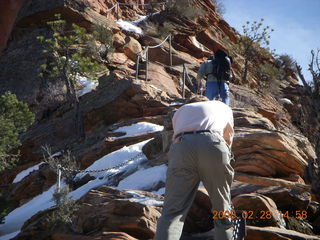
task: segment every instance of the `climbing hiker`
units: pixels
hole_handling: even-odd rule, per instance
[[[206,86],[206,90],[205,94],[209,100],[214,100],[220,96],[221,100],[228,105],[230,104],[229,84],[229,80],[231,77],[232,73],[231,69],[232,59],[225,51],[219,49],[215,51],[214,57],[211,57],[206,61],[202,63],[198,72],[197,77],[197,89],[200,89],[201,79],[206,76],[207,77]]]
[[[165,198],[161,216],[158,221],[155,240],[176,240],[180,239],[185,219],[194,198],[201,180],[209,194],[213,209],[213,211],[221,211],[227,215],[231,210],[231,203],[230,186],[234,175],[234,171],[230,163],[231,159],[231,155],[230,148],[232,143],[234,132],[233,128],[234,124],[232,111],[230,107],[221,101],[214,100],[191,103],[182,106],[173,115],[172,121],[174,133],[173,142],[168,153],[169,160],[165,188]],[[230,218],[224,217],[213,220],[215,227],[214,239],[221,240],[231,240],[233,233],[233,226]]]

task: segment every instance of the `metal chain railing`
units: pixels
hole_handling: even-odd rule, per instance
[[[60,165],[57,166],[57,187],[59,191],[61,187],[62,172],[74,173],[95,173],[106,172],[112,170],[120,169],[120,168],[125,166],[131,162],[143,156],[143,152],[142,152],[127,160],[115,166],[107,168],[95,170],[88,170],[72,169],[64,167],[63,167]],[[107,176],[109,178],[115,175],[117,173],[113,173]]]
[[[189,84],[193,85],[192,84],[192,79],[191,81],[190,77],[188,73],[188,70],[184,62],[183,67],[183,72],[182,76],[183,74],[182,81],[182,97],[184,100],[185,96],[185,91],[186,79],[188,80]]]
[[[118,21],[119,19],[119,12],[120,6],[139,6],[137,7],[141,6],[145,7],[146,6],[162,5],[164,9],[165,5],[166,7],[167,2],[158,2],[160,3],[155,3],[139,4],[138,3],[136,4],[120,3],[116,3],[110,8],[106,10],[106,14],[107,14],[113,10],[114,8],[116,11],[116,17]]]
[[[146,82],[148,80],[149,60],[149,49],[152,49],[157,48],[161,46],[168,40],[169,40],[169,51],[170,63],[170,67],[172,67],[172,36],[170,33],[160,44],[153,46],[146,46],[144,52],[143,50],[143,54],[137,56],[136,69],[136,79],[138,79],[139,75],[139,64],[141,59],[145,59],[146,63],[146,69],[145,78]]]
[[[116,17],[118,21],[119,19],[119,3],[114,4],[111,8],[110,8],[106,10],[106,15],[114,9],[115,9],[116,13]]]

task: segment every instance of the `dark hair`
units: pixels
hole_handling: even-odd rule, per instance
[[[225,51],[221,49],[217,49],[215,52],[215,57],[217,58],[221,58],[219,59],[223,58],[228,57],[230,61],[231,65],[233,62],[233,58],[226,53],[228,52],[225,52]]]
[[[221,49],[217,49],[215,52],[215,57],[220,58],[224,58],[228,56],[228,55],[225,51]]]
[[[186,104],[191,103],[199,102],[208,101],[209,99],[205,96],[199,95],[197,95],[192,97],[186,101]]]

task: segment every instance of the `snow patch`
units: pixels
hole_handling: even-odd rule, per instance
[[[191,40],[194,45],[198,48],[202,50],[203,50],[203,46],[198,42],[195,36],[191,36]]]
[[[85,170],[101,170],[114,167],[131,159],[135,157],[140,154],[144,145],[152,139],[150,139],[133,145],[131,145],[128,147],[124,147],[103,157],[96,161]],[[138,165],[146,159],[146,155],[142,154],[135,159],[124,166],[126,172],[136,168]],[[93,172],[88,174],[97,178],[104,178],[111,174],[109,173],[121,172],[125,170],[116,169],[118,170],[113,170],[98,172]],[[88,173],[80,173],[76,175],[76,178],[81,178]]]
[[[136,26],[134,22],[126,21],[119,19],[121,20],[116,21],[117,24],[119,24],[121,28],[125,30],[130,32],[134,32],[138,34],[143,34],[143,32],[141,28],[137,26]]]
[[[282,98],[278,100],[280,101],[279,102],[283,104],[286,104],[293,105],[292,101],[290,99],[286,98]]]
[[[151,123],[145,122],[138,122],[140,123],[133,124],[129,126],[127,126],[121,127],[113,131],[114,133],[119,132],[125,132],[126,134],[126,135],[114,138],[112,139],[118,139],[127,137],[141,133],[149,133],[154,132],[163,131],[164,127],[162,126]]]
[[[56,185],[53,185],[50,189],[35,197],[31,200],[25,204],[17,208],[11,212],[6,216],[4,220],[4,224],[0,224],[0,235],[12,233],[20,230],[24,223],[26,221],[30,218],[37,213],[41,211],[49,208],[55,205],[55,204],[52,200],[52,195],[55,191]]]
[[[108,180],[109,179],[96,179],[89,181],[89,182],[75,190],[69,193],[68,196],[72,199],[77,200],[84,196],[84,195],[92,189],[98,187],[102,185],[107,184]]]
[[[138,15],[136,16],[140,17],[136,20],[131,22],[135,25],[137,25],[142,22],[148,19],[148,16]]]
[[[133,195],[133,198],[130,198],[129,201],[132,202],[137,202],[144,205],[155,206],[163,206],[163,200],[150,197],[139,194],[135,192],[127,191],[129,193]]]
[[[0,239],[1,240],[9,240],[13,238],[19,234],[20,232],[21,231],[17,231],[15,232],[1,236]]]
[[[3,237],[12,234],[20,230],[24,223],[26,221],[33,216],[39,212],[47,209],[56,205],[52,198],[53,194],[57,186],[54,184],[50,189],[35,197],[33,199],[9,213],[4,220],[4,224],[0,224],[0,239],[2,240]],[[145,141],[123,148],[105,156],[97,161],[86,169],[89,170],[99,170],[105,168],[112,167],[116,165],[134,157],[140,153],[142,148],[150,139]],[[104,179],[104,176],[110,175],[110,171],[106,172],[96,173],[91,174],[97,177],[97,179],[92,180],[87,183],[74,191],[69,193],[70,198],[75,199],[79,199],[92,189],[108,183],[108,178]],[[137,167],[146,157],[142,154],[141,156],[123,167],[113,171],[114,172],[128,172]],[[80,174],[76,175],[80,177]]]
[[[161,188],[159,190],[155,191],[152,192],[156,194],[163,195],[165,192],[165,187]]]
[[[164,163],[163,165],[153,167],[139,170],[119,182],[117,189],[122,190],[153,190],[160,182],[164,183],[166,179],[166,175],[167,167]]]
[[[77,91],[78,98],[90,92],[98,86],[98,82],[95,82],[85,77],[79,76],[77,78],[78,83],[83,87]]]
[[[12,183],[17,183],[19,182],[24,178],[34,171],[40,170],[39,169],[39,167],[46,162],[40,162],[40,163],[27,169],[22,171],[18,174],[16,176]]]

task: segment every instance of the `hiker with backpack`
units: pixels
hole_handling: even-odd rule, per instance
[[[201,83],[201,79],[206,76],[207,78],[205,95],[209,100],[213,100],[220,97],[222,101],[228,105],[230,105],[229,81],[232,73],[231,69],[232,59],[225,51],[219,49],[215,51],[214,57],[211,57],[206,61],[202,63],[198,72],[197,77],[197,88],[199,93]]]
[[[233,180],[234,170],[231,165],[232,158],[230,148],[233,140],[234,132],[234,123],[232,109],[227,105],[220,101],[207,101],[189,103],[184,105],[175,112],[172,119],[173,131],[174,131],[173,142],[168,153],[168,167],[165,188],[165,197],[162,212],[157,224],[155,240],[179,240],[188,211],[195,197],[200,181],[202,181],[204,186],[208,192],[212,205],[212,211],[221,212],[223,216],[214,219],[214,239],[219,240],[231,240],[233,236],[233,227],[232,220],[229,215],[232,210],[231,205],[231,184]]]

